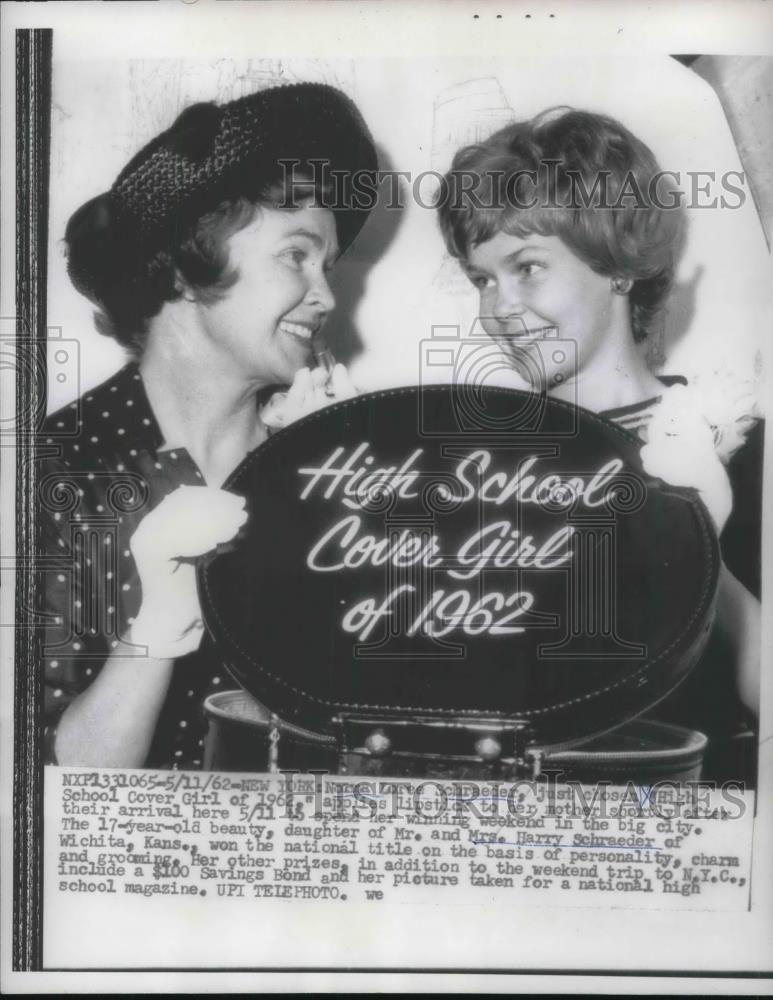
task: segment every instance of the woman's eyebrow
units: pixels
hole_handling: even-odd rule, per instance
[[[518,260],[521,255],[528,252],[546,252],[548,248],[533,244],[527,244],[522,247],[508,254],[505,260],[514,262]]]
[[[513,251],[502,258],[502,262],[506,264],[516,263],[522,254],[529,252],[547,253],[549,248],[534,244],[528,244]],[[461,262],[462,269],[468,274],[483,274],[487,273],[485,268],[471,264],[466,259]]]
[[[296,228],[298,229],[291,230],[283,234],[282,238],[296,237],[300,236],[308,238],[316,246],[321,248],[323,246],[324,242],[318,233],[302,228]]]

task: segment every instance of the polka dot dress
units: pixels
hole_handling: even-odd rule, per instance
[[[140,608],[141,586],[128,541],[144,516],[180,485],[204,485],[203,476],[185,449],[164,449],[161,434],[147,398],[137,365],[131,363],[102,385],[47,419],[44,431],[46,457],[40,468],[40,542],[47,566],[43,598],[47,626],[44,631],[45,729],[46,761],[55,763],[54,742],[59,718],[71,701],[95,680],[112,649],[116,649]],[[146,763],[147,767],[196,769],[202,767],[206,729],[203,700],[230,682],[205,644],[196,652],[177,660]]]

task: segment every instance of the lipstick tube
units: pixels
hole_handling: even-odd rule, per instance
[[[326,379],[324,389],[326,395],[332,398],[335,394],[332,385],[332,378],[333,372],[336,362],[335,357],[325,341],[321,339],[317,339],[313,345],[312,350],[317,365],[325,369],[326,373]]]

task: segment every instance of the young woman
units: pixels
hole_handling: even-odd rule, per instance
[[[759,521],[761,482],[761,429],[745,418],[728,427],[713,426],[702,415],[684,378],[657,378],[647,366],[641,346],[669,295],[684,224],[676,196],[648,147],[614,119],[588,112],[560,109],[505,127],[483,142],[457,151],[439,205],[441,229],[449,252],[458,259],[480,295],[480,318],[485,331],[498,343],[527,383],[606,416],[641,437],[644,468],[655,477],[699,489],[719,532],[724,556],[714,638],[701,666],[665,706],[665,715],[704,730],[712,737],[706,777],[752,777],[749,723],[758,710],[759,604],[748,588],[759,592]],[[727,472],[743,466],[757,470],[734,492]],[[738,462],[749,430],[759,460]]]
[[[44,647],[48,759],[66,765],[200,767],[204,735],[203,699],[222,683],[218,667],[199,651],[203,630],[195,583],[195,558],[232,539],[246,519],[244,500],[219,488],[245,455],[267,438],[270,424],[279,425],[352,392],[345,369],[309,369],[322,326],[334,306],[328,272],[362,227],[368,212],[343,202],[328,180],[377,169],[373,140],[353,103],[338,90],[323,85],[299,84],[269,89],[221,106],[202,104],[191,107],[131,160],[109,191],[79,208],[67,226],[68,271],[77,289],[98,306],[97,326],[129,349],[134,359],[111,379],[47,421],[41,484],[43,549],[54,565],[45,586],[48,621]],[[291,386],[267,417],[258,401],[271,387]]]

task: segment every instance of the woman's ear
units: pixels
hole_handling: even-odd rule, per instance
[[[627,295],[631,290],[633,286],[633,281],[630,279],[617,277],[612,279],[612,288],[615,293],[621,295]]]
[[[196,297],[189,285],[182,276],[179,271],[175,270],[174,277],[174,290],[178,298],[188,302],[196,302]]]

